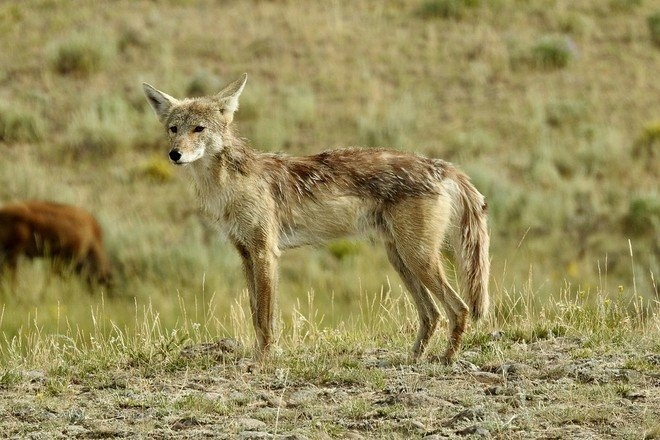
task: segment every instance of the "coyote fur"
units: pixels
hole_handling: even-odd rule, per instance
[[[84,210],[74,206],[44,201],[12,202],[0,208],[0,266],[9,268],[14,283],[19,256],[24,256],[29,258],[48,257],[55,259],[57,263],[72,263],[75,270],[86,275],[88,280],[107,284],[110,280],[110,269],[104,249],[101,227],[93,216]]]
[[[257,339],[257,355],[264,356],[272,345],[274,304],[277,281],[277,261],[283,249],[327,241],[342,236],[375,233],[384,241],[388,257],[413,298],[419,316],[419,328],[412,352],[416,359],[422,354],[438,324],[440,314],[433,297],[444,307],[449,321],[450,334],[447,348],[441,359],[449,363],[458,349],[470,314],[475,319],[482,317],[488,310],[489,241],[485,200],[465,174],[446,161],[391,150],[349,148],[330,150],[314,155],[299,157],[258,152],[250,148],[236,133],[232,121],[247,79],[245,74],[214,96],[179,100],[144,83],[144,92],[169,137],[171,162],[184,167],[193,183],[203,212],[217,228],[226,234],[241,256],[249,293],[252,319]],[[456,239],[455,247],[467,298],[467,305],[449,283],[443,269],[440,250],[450,227]]]

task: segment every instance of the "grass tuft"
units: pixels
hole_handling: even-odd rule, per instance
[[[111,58],[114,54],[114,45],[106,39],[92,38],[88,36],[76,35],[60,43],[52,49],[50,57],[50,64],[55,71],[63,75],[70,75],[82,77],[87,77],[102,70],[108,63]]]
[[[24,142],[34,142],[43,139],[45,134],[46,129],[44,120],[40,116],[17,105],[9,105],[5,103],[0,106],[0,141],[9,143]]]
[[[277,150],[288,149],[292,146],[295,133],[313,124],[316,114],[316,100],[314,91],[309,87],[305,86],[299,87],[289,87],[275,91],[267,91],[256,86],[252,90],[247,92],[241,103],[239,110],[240,117],[247,127],[245,131],[252,143],[260,148]]]
[[[655,166],[653,165],[658,158],[660,149],[660,121],[656,121],[647,124],[643,129],[642,133],[638,136],[633,145],[632,152],[633,159],[634,158],[645,164],[650,170]]]
[[[124,53],[128,51],[132,48],[137,49],[142,49],[148,47],[149,43],[148,37],[142,28],[134,26],[127,26],[121,30],[118,38],[117,45],[120,52]]]
[[[125,152],[130,148],[139,134],[135,129],[135,124],[138,119],[137,112],[120,95],[100,98],[88,108],[74,116],[73,122],[69,127],[65,143],[65,149],[75,157],[109,157],[119,152]]]
[[[419,9],[418,14],[423,18],[429,19],[432,18],[455,19],[462,19],[469,15],[471,9],[479,6],[481,2],[480,0],[426,0]]]
[[[649,195],[632,198],[630,202],[627,214],[624,219],[624,226],[627,233],[637,236],[641,236],[648,234],[657,236],[660,231],[660,197]]]
[[[360,141],[362,145],[372,147],[389,147],[402,148],[406,143],[406,138],[414,126],[415,120],[418,113],[414,102],[411,96],[406,95],[390,105],[374,107],[370,108],[358,121],[358,126]]]
[[[650,34],[651,40],[657,47],[660,47],[660,10],[647,18],[647,22]]]
[[[169,162],[159,156],[155,156],[148,161],[141,169],[141,174],[157,182],[165,182],[170,181],[173,177],[173,168]]]
[[[341,261],[346,259],[358,253],[361,247],[360,244],[354,241],[346,240],[337,240],[330,243],[327,248],[331,255],[337,259]]]
[[[610,9],[615,12],[629,12],[637,8],[643,4],[643,0],[610,0],[609,3]]]
[[[186,88],[186,96],[191,96],[195,97],[202,96],[206,96],[218,93],[221,89],[222,85],[220,78],[206,71],[202,70],[197,72],[189,81]]]
[[[531,47],[530,54],[530,61],[532,65],[539,68],[549,70],[558,69],[566,67],[575,56],[577,52],[573,41],[567,37],[544,37]]]
[[[545,105],[545,120],[547,124],[553,127],[577,127],[581,121],[585,118],[588,113],[588,109],[585,103],[579,100],[554,100]]]

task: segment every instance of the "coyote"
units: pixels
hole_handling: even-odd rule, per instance
[[[18,260],[21,255],[29,258],[46,257],[54,258],[57,263],[72,262],[75,270],[86,275],[89,280],[107,284],[110,280],[110,270],[103,245],[101,227],[92,215],[78,207],[45,201],[13,202],[0,208],[0,267],[10,268],[13,285],[15,279]]]
[[[267,354],[272,343],[274,303],[277,280],[277,261],[283,249],[327,241],[341,236],[374,233],[383,239],[389,259],[412,296],[419,316],[419,328],[412,352],[415,359],[421,356],[439,321],[439,312],[433,297],[445,308],[449,322],[450,335],[447,348],[440,360],[450,362],[459,348],[469,313],[475,319],[482,317],[488,310],[489,241],[485,200],[465,174],[446,161],[391,150],[347,148],[324,151],[315,155],[300,157],[258,152],[252,149],[238,136],[232,123],[247,78],[246,74],[213,96],[179,100],[144,83],[143,88],[149,102],[168,134],[170,147],[169,158],[173,164],[182,166],[192,180],[202,211],[219,230],[225,233],[240,254],[249,292],[252,322],[256,331],[258,357]],[[442,266],[440,250],[450,225],[457,239],[456,250],[468,300],[467,306],[448,281]]]

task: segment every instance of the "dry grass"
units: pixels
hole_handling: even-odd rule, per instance
[[[107,3],[35,1],[4,1],[0,7],[0,36],[6,47],[0,54],[0,146],[6,166],[0,167],[0,200],[42,198],[78,204],[95,213],[103,225],[118,277],[114,289],[89,291],[76,279],[51,275],[44,263],[21,264],[18,291],[1,282],[3,390],[42,397],[35,413],[33,402],[2,409],[14,420],[33,417],[17,436],[42,423],[47,429],[86,425],[70,389],[119,387],[103,405],[128,411],[149,407],[157,420],[194,425],[193,419],[174,419],[174,413],[247,415],[258,391],[245,392],[234,401],[180,395],[172,401],[154,391],[156,373],[165,375],[178,388],[187,371],[238,378],[245,372],[230,362],[229,370],[180,359],[177,349],[187,341],[198,343],[232,335],[249,348],[253,337],[244,308],[242,273],[233,248],[212,234],[195,213],[196,202],[186,182],[165,164],[166,141],[139,88],[143,80],[177,96],[206,93],[246,71],[250,76],[237,117],[242,133],[259,149],[304,154],[335,146],[386,145],[453,160],[467,171],[490,202],[494,294],[497,303],[492,321],[472,331],[465,348],[482,371],[491,362],[519,357],[534,367],[528,345],[553,335],[585,335],[586,343],[570,343],[570,351],[602,359],[614,350],[620,363],[658,369],[643,357],[657,348],[657,286],[659,239],[657,130],[660,62],[652,2],[587,0],[583,2],[455,1],[320,2],[301,9],[297,2],[227,2],[120,1]],[[412,409],[378,404],[371,391],[396,382],[400,369],[373,370],[370,350],[390,350],[373,361],[399,365],[412,338],[414,318],[379,245],[336,243],[328,250],[302,249],[284,255],[281,270],[282,354],[273,370],[256,377],[255,391],[281,373],[321,388],[337,383],[358,383],[366,394],[336,409],[351,423],[338,425],[317,410],[288,413],[285,420],[269,413],[263,419],[281,427],[319,416],[321,423],[305,435],[339,435],[380,425],[382,436],[421,434],[413,429],[403,432],[382,420],[415,420]],[[553,406],[553,426],[577,426],[575,432],[556,435],[577,436],[594,427],[614,428],[592,411],[566,410]],[[485,414],[486,429],[503,437],[522,435],[511,426],[532,427],[545,409],[540,388],[536,406],[517,415],[519,423]],[[456,414],[445,406],[440,415],[425,414],[423,424],[444,434],[442,423]],[[628,390],[621,384],[604,389],[608,409],[619,404]],[[422,374],[432,378],[450,372],[425,363]],[[484,389],[475,386],[466,400],[482,400]],[[488,341],[488,331],[504,330],[503,341]],[[54,406],[63,419],[48,423],[48,408]],[[30,370],[48,370],[43,380],[28,378]],[[464,385],[465,371],[450,374],[459,388]],[[647,400],[647,414],[657,414],[657,401]],[[424,13],[425,8],[446,8],[458,12]],[[138,377],[144,388],[121,388]],[[570,405],[566,389],[557,392],[563,405]],[[633,386],[649,387],[645,378]],[[644,341],[637,352],[632,341]]]
[[[453,436],[478,432],[498,438],[546,438],[548,431],[559,437],[611,435],[618,438],[641,432],[650,435],[657,428],[659,359],[660,323],[658,307],[638,299],[630,304],[623,295],[610,299],[603,296],[561,294],[541,308],[536,307],[533,291],[503,292],[490,320],[469,330],[460,361],[449,367],[424,360],[412,364],[406,354],[414,334],[413,306],[405,293],[399,289],[363,296],[358,315],[331,329],[321,324],[324,313],[316,307],[313,293],[296,307],[290,325],[282,320],[277,352],[262,365],[251,360],[248,318],[240,301],[230,307],[229,315],[218,321],[213,299],[201,308],[178,298],[179,323],[173,327],[163,325],[154,307],[132,309],[134,326],[129,330],[119,325],[104,301],[92,310],[92,332],[80,331],[68,319],[54,336],[42,331],[38,322],[2,345],[3,370],[0,379],[0,427],[10,436],[158,436],[166,438],[227,438],[276,435],[316,438],[363,435],[368,438],[405,438],[435,434]],[[435,340],[429,350],[440,353],[442,341]],[[206,343],[220,336],[224,337],[219,343]]]

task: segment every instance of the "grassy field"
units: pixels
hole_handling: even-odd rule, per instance
[[[183,302],[179,302],[181,321],[174,327],[163,325],[154,309],[132,312],[136,326],[125,330],[113,324],[102,304],[93,313],[95,325],[88,335],[68,328],[51,335],[34,328],[24,332],[24,339],[5,340],[3,369],[0,378],[0,430],[8,438],[277,438],[281,439],[378,438],[483,438],[524,439],[573,438],[660,438],[660,322],[657,309],[639,299],[630,303],[622,294],[612,300],[601,294],[596,298],[574,297],[566,292],[541,308],[534,307],[533,291],[500,298],[498,311],[468,333],[459,361],[449,366],[427,361],[411,362],[406,355],[415,331],[412,305],[403,291],[385,290],[379,295],[364,295],[359,304],[359,311],[332,329],[322,327],[312,295],[295,309],[293,319],[283,322],[276,353],[263,364],[252,361],[250,330],[244,308],[237,304],[223,325],[210,316],[200,322]],[[209,343],[209,337],[229,330],[237,336]],[[429,349],[439,354],[443,343],[437,338]]]
[[[158,428],[166,438],[181,422],[190,438],[252,412],[261,392],[276,399],[261,406],[270,434],[293,433],[295,424],[322,417],[319,425],[304,424],[303,436],[357,434],[377,436],[452,435],[466,427],[450,421],[460,406],[473,408],[486,391],[473,376],[500,375],[506,394],[487,394],[497,405],[469,418],[495,436],[520,438],[550,410],[547,427],[577,426],[577,432],[557,431],[556,436],[635,437],[642,425],[652,436],[658,413],[658,302],[660,239],[660,81],[660,11],[651,0],[498,0],[340,1],[301,3],[292,1],[158,1],[10,1],[0,3],[0,103],[0,202],[39,197],[84,206],[101,221],[117,277],[112,289],[89,287],[75,277],[54,275],[45,261],[21,262],[17,289],[0,279],[0,353],[2,406],[11,435],[99,436],[88,424],[113,407],[125,422],[140,412],[142,433]],[[281,260],[280,314],[282,351],[272,365],[255,370],[248,361],[253,334],[246,322],[244,282],[236,252],[200,220],[189,184],[167,162],[165,137],[139,87],[143,80],[178,97],[212,93],[244,72],[250,76],[236,118],[242,134],[259,150],[306,154],[337,146],[387,146],[451,160],[468,172],[489,203],[493,271],[491,289],[495,305],[490,321],[472,329],[464,348],[468,353],[458,368],[406,363],[404,354],[414,335],[414,314],[379,244],[338,241],[326,248],[289,251]],[[423,408],[440,405],[441,413],[422,412],[376,390],[417,390],[414,380],[433,382],[429,396],[453,403],[453,408],[420,396]],[[217,365],[205,355],[182,356],[180,347],[232,337],[242,346]],[[323,409],[303,411],[307,404],[273,405],[294,391],[307,392],[310,388],[346,417],[338,424],[322,416]],[[213,382],[218,395],[238,393],[237,402],[188,394],[188,386],[209,375],[253,387],[246,391]],[[512,392],[501,366],[514,362],[537,370],[519,377]],[[605,420],[602,413],[620,406],[631,401],[624,418]],[[520,391],[526,396],[515,413],[503,406]],[[553,375],[552,359],[534,354],[553,353],[565,372]],[[591,369],[606,378],[581,381],[579,371]],[[79,396],[99,396],[98,405],[80,407]],[[158,391],[162,385],[181,391],[169,400]],[[443,376],[457,395],[440,396]],[[467,379],[474,394],[458,395]],[[108,427],[117,436],[134,428]],[[585,400],[572,406],[573,390]],[[230,433],[246,431],[231,421]],[[614,371],[634,371],[624,380]]]

